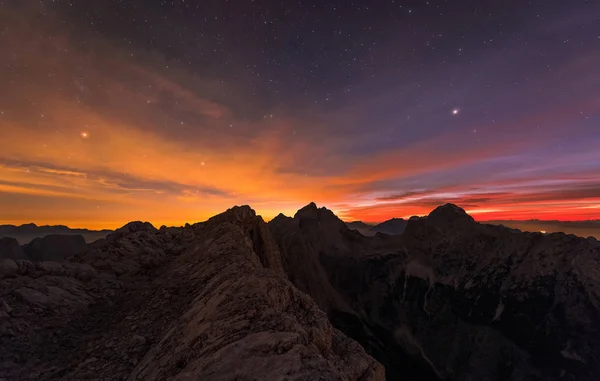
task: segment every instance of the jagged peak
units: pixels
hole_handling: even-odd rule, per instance
[[[243,205],[239,206],[237,205],[228,209],[224,212],[211,217],[208,221],[220,221],[227,220],[231,222],[244,220],[248,218],[252,218],[257,216],[255,211],[248,205]]]
[[[324,218],[330,218],[332,217],[336,219],[341,221],[332,211],[325,207],[318,208],[314,202],[309,203],[309,204],[298,210],[294,216],[294,219],[315,219],[320,220]]]
[[[307,218],[314,219],[318,218],[318,209],[317,205],[313,202],[310,202],[309,204],[305,206],[300,209],[295,213],[294,218]]]

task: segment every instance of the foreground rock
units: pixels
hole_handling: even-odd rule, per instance
[[[0,378],[25,380],[72,380],[76,379],[113,380],[384,380],[383,367],[363,351],[362,347],[331,326],[326,316],[309,296],[301,292],[282,276],[284,272],[275,242],[261,219],[248,207],[233,209],[204,223],[177,229],[156,229],[145,224],[131,224],[91,246],[89,252],[73,257],[74,262],[36,262],[4,260],[0,266]]]
[[[461,209],[453,205],[446,205],[435,210],[427,218],[411,219],[402,235],[367,237],[338,226],[329,211],[309,205],[310,213],[299,213],[292,219],[280,216],[270,224],[286,262],[294,262],[303,252],[318,278],[303,267],[287,266],[290,279],[317,300],[334,325],[358,341],[375,357],[386,366],[388,379],[507,380],[600,380],[600,365],[594,360],[600,357],[600,245],[596,240],[558,234],[547,235],[524,233],[496,226],[478,224]],[[323,295],[323,283],[328,291]]]

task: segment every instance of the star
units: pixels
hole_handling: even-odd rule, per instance
[[[80,134],[82,138],[88,138],[89,136],[90,135],[86,132],[81,132],[81,134]]]
[[[460,110],[456,108],[452,110],[452,114],[454,115],[458,115],[460,111]]]

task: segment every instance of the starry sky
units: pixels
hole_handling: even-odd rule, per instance
[[[75,227],[115,228],[131,220],[147,220],[155,224],[179,225],[204,219],[237,204],[249,204],[268,220],[281,212],[289,215],[312,200],[328,207],[346,220],[381,221],[390,218],[425,214],[441,203],[456,202],[479,220],[526,219],[584,220],[600,217],[600,2],[579,0],[413,0],[338,1],[200,0],[0,0],[0,223],[68,224]]]

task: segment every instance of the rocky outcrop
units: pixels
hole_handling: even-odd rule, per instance
[[[86,252],[87,246],[85,239],[80,235],[67,235],[51,234],[40,238],[36,238],[28,244],[23,246],[23,249],[26,254],[28,259],[39,261],[56,261],[65,260],[66,258]]]
[[[74,257],[72,262],[36,262],[4,260],[0,264],[0,378],[24,380],[88,379],[97,380],[343,380],[384,381],[383,367],[367,354],[362,347],[331,326],[326,315],[309,296],[299,290],[278,271],[277,258],[282,258],[268,228],[250,208],[235,208],[206,222],[177,229],[153,229],[146,225],[135,224],[120,231],[110,238],[92,244],[89,251]]]
[[[507,380],[565,380],[594,380],[600,376],[600,368],[593,359],[600,357],[600,272],[600,246],[596,240],[558,234],[527,234],[495,226],[478,224],[461,209],[453,205],[443,205],[425,218],[410,219],[402,236],[357,237],[344,229],[334,234],[343,242],[336,243],[323,237],[329,234],[319,221],[311,223],[311,230],[289,222],[286,229],[273,223],[273,231],[285,259],[297,250],[298,242],[310,242],[309,247],[328,281],[328,290],[336,295],[325,298],[312,290],[321,286],[298,285],[314,297],[328,314],[334,325],[358,341],[387,368],[388,379]],[[298,276],[313,281],[302,274],[304,270],[289,266],[289,278],[294,282]],[[340,305],[351,309],[351,314],[341,309]]]
[[[243,230],[253,243],[254,252],[258,255],[261,262],[264,266],[271,269],[279,275],[285,276],[284,268],[278,246],[267,225],[261,217],[256,215],[255,211],[246,205],[241,207],[237,206],[219,215],[215,216],[208,220],[206,224],[210,226],[225,221],[235,224]]]
[[[344,241],[340,234],[347,229],[341,220],[337,219],[330,211],[323,208],[319,210],[314,203],[298,211],[292,219],[281,214],[269,222],[269,227],[278,240],[287,276],[299,289],[310,294],[323,311],[330,312],[336,310],[352,313],[353,311],[339,295],[330,283],[326,272],[321,263],[320,254],[324,246],[332,247],[344,253],[349,252],[349,248],[344,246]],[[342,245],[335,245],[341,241]]]
[[[17,260],[26,258],[26,254],[24,252],[16,239],[11,237],[4,237],[0,239],[0,259],[13,259]]]

